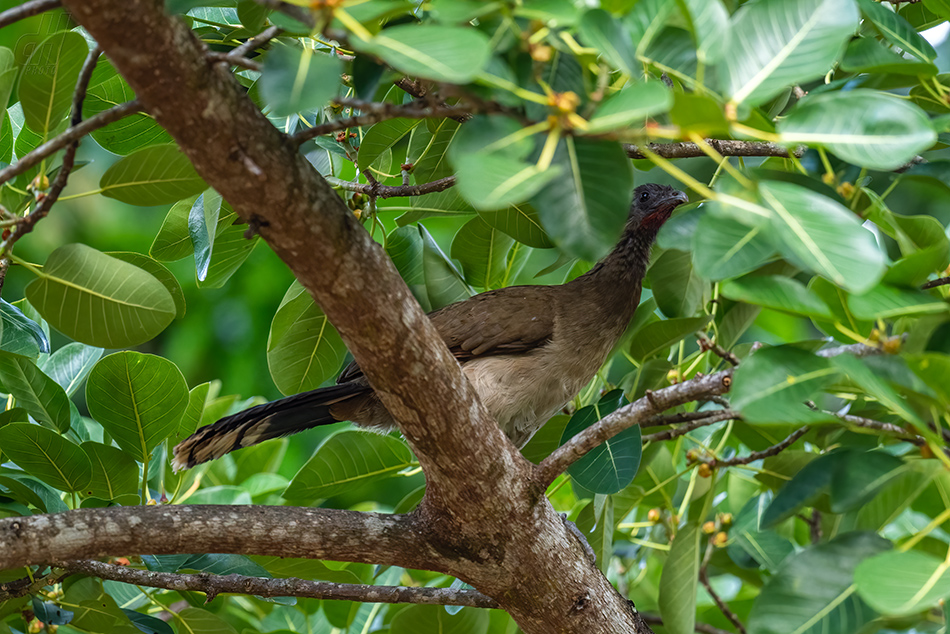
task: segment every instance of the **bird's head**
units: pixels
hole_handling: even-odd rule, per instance
[[[638,186],[634,191],[631,207],[629,224],[635,227],[649,228],[657,231],[668,218],[677,206],[689,202],[686,194],[667,185],[649,183]]]

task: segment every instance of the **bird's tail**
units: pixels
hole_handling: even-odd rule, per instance
[[[341,402],[367,393],[370,389],[365,385],[350,382],[297,394],[251,408],[230,416],[225,417],[210,425],[201,428],[174,448],[172,466],[175,471],[190,468],[207,461],[219,458],[232,451],[268,440],[300,432],[317,426],[339,422],[330,412],[331,406]]]

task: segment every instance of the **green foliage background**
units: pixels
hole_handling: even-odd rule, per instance
[[[946,40],[935,49],[918,33],[947,23],[950,5],[940,0],[897,6],[865,0],[604,0],[598,9],[558,0],[498,2],[372,0],[345,4],[328,25],[345,57],[316,31],[250,2],[170,2],[212,50],[226,52],[272,23],[286,29],[281,39],[252,54],[264,71],[235,70],[250,97],[288,134],[350,114],[333,97],[405,105],[412,100],[391,83],[403,75],[464,86],[459,105],[492,101],[516,116],[478,115],[461,125],[449,118],[391,119],[353,130],[344,143],[325,135],[301,148],[381,242],[424,308],[431,310],[479,291],[511,284],[560,283],[582,273],[612,245],[622,227],[633,183],[668,182],[707,202],[681,210],[661,233],[640,310],[618,352],[593,382],[523,450],[535,462],[586,425],[653,389],[723,367],[723,360],[695,344],[700,331],[741,358],[730,400],[743,417],[642,446],[639,428],[619,436],[554,482],[548,497],[586,533],[604,573],[643,611],[663,617],[657,631],[690,633],[697,623],[737,631],[699,582],[701,573],[750,632],[946,632],[943,602],[950,594],[950,461],[945,454],[950,423],[950,308],[945,285],[924,291],[920,285],[947,273],[950,164],[946,156],[950,88]],[[340,337],[275,255],[244,235],[227,203],[202,183],[162,130],[140,113],[83,141],[69,186],[49,217],[18,244],[0,308],[0,380],[9,407],[0,417],[0,517],[149,502],[298,504],[390,512],[409,512],[422,496],[424,478],[404,441],[333,426],[251,448],[177,476],[168,469],[168,449],[195,429],[250,403],[327,384],[347,359]],[[73,576],[37,595],[0,603],[0,632],[24,631],[23,609],[66,632],[515,632],[507,614],[468,609],[226,597],[204,606],[202,596],[141,588]],[[86,41],[62,11],[52,11],[0,30],[0,88],[10,91],[8,115],[0,129],[0,160],[8,163],[62,131]],[[201,553],[133,558],[133,565],[168,572],[187,570],[361,583],[450,585],[452,579],[429,572],[351,564]],[[628,160],[618,142],[693,140],[709,136],[810,145],[802,159],[738,159]],[[386,185],[401,185],[400,165],[411,163],[417,185],[457,174],[458,187],[425,196],[371,200],[349,190],[369,172]],[[0,200],[11,215],[22,215],[59,165],[56,157],[3,185]],[[103,58],[96,68],[85,105],[87,118],[133,95]],[[866,341],[887,353],[874,357],[822,356],[819,349]],[[776,445],[802,425],[809,426],[788,448],[755,462],[714,466]],[[106,319],[71,318],[90,289]],[[111,273],[136,282],[130,289],[108,284]],[[172,603],[180,607],[168,623],[155,617]],[[25,576],[14,570],[0,572],[0,582]]]

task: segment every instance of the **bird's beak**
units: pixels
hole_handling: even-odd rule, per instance
[[[644,219],[644,223],[655,224],[662,224],[669,218],[675,208],[682,204],[688,203],[688,196],[683,192],[676,190],[670,196],[658,204],[656,209]]]

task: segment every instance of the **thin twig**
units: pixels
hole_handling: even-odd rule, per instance
[[[131,584],[177,591],[198,591],[205,594],[208,603],[221,593],[254,595],[264,597],[299,597],[379,603],[407,603],[462,606],[484,608],[498,608],[497,601],[477,591],[447,588],[391,586],[381,586],[335,583],[294,578],[264,578],[233,574],[229,575],[163,573],[139,569],[91,560],[74,560],[56,564],[72,573],[79,573],[105,579]]]
[[[710,138],[704,140],[719,153],[724,156],[771,157],[789,158],[790,154],[788,148],[776,143],[764,142],[714,139]],[[649,151],[663,158],[684,158],[703,157],[707,156],[703,149],[693,142],[678,142],[674,143],[653,143],[645,144]],[[638,159],[648,158],[636,144],[624,144],[624,148],[629,158]],[[805,154],[806,147],[800,146],[791,152],[791,156],[798,158]]]
[[[707,463],[711,467],[723,467],[739,465],[746,465],[758,460],[776,455],[789,447],[808,432],[810,428],[809,426],[804,426],[796,430],[785,439],[777,444],[760,451],[753,452],[746,456],[723,460],[711,460]]]
[[[249,39],[231,51],[229,55],[236,55],[244,57],[252,52],[268,43],[273,38],[278,36],[283,30],[276,26],[271,26],[266,29],[257,35]]]
[[[43,588],[58,583],[64,578],[70,574],[68,570],[51,570],[49,574],[36,578],[25,577],[5,582],[0,584],[0,602],[28,595],[35,594]]]
[[[31,17],[40,13],[53,9],[58,8],[61,4],[60,0],[30,0],[15,7],[0,13],[0,29],[19,20]]]
[[[950,285],[950,277],[943,277],[937,279],[926,282],[920,287],[924,290],[946,285]]]
[[[38,196],[38,202],[32,212],[20,220],[14,232],[3,245],[5,252],[9,252],[17,241],[24,235],[32,231],[35,225],[46,216],[66,186],[75,161],[75,157],[79,144],[79,136],[68,145],[64,154],[58,174],[47,192],[43,195]],[[82,120],[82,105],[86,95],[87,88],[98,59],[102,52],[100,47],[96,46],[89,53],[81,69],[73,95],[71,121],[71,129],[78,128]]]
[[[331,186],[380,198],[416,196],[443,191],[455,185],[456,181],[456,176],[449,176],[438,180],[416,185],[388,186],[375,182],[365,184],[342,180],[334,177],[326,177],[327,181]]]
[[[700,571],[699,580],[713,599],[722,613],[736,628],[742,634],[746,634],[746,630],[743,624],[738,617],[728,606],[725,602],[713,589],[709,581],[705,566]]]
[[[78,140],[93,131],[141,110],[141,103],[136,99],[113,107],[69,128],[61,134],[34,149],[25,155],[16,162],[0,171],[0,184],[4,183],[34,166],[57,151]]]
[[[424,119],[432,117],[451,117],[463,114],[470,114],[472,110],[463,106],[421,106],[417,104],[396,105],[390,104],[374,104],[379,107],[372,108],[370,112],[329,121],[298,132],[291,137],[292,141],[299,145],[310,139],[330,133],[350,128],[364,126],[395,118]]]
[[[701,351],[710,351],[730,363],[734,367],[739,365],[740,361],[736,355],[730,351],[725,350],[722,346],[712,341],[705,335],[700,333],[697,336]]]
[[[666,441],[682,436],[696,429],[726,420],[735,419],[739,419],[739,414],[730,410],[721,410],[723,413],[721,417],[711,417],[702,419],[687,423],[672,429],[642,436],[642,440],[643,444]]]
[[[845,354],[850,354],[857,357],[873,356],[883,354],[883,349],[862,343],[855,343],[820,350],[815,354],[821,357],[828,358]]]
[[[249,70],[260,71],[262,67],[259,63],[237,54],[232,51],[228,53],[211,51],[207,53],[207,58],[213,62],[220,62],[235,66],[239,66]]]
[[[639,427],[646,428],[678,424],[689,423],[700,420],[707,421],[712,423],[739,417],[738,413],[732,411],[728,408],[721,410],[707,410],[688,412],[684,412],[666,415],[655,416],[641,423]]]
[[[849,424],[864,428],[877,430],[918,446],[922,446],[927,443],[924,438],[912,434],[906,429],[898,425],[849,414],[841,414],[826,412]]]

